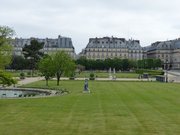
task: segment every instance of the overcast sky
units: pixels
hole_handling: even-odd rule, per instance
[[[72,38],[73,44],[76,50],[76,53],[79,53],[87,44],[89,38],[96,37],[112,36],[124,38],[129,39],[131,38],[140,40],[142,46],[146,46],[158,40],[163,40],[174,39],[180,37],[180,0],[0,0],[0,25],[6,25],[12,27],[16,32],[16,36],[26,38],[32,37],[47,38],[45,37],[53,38],[57,38],[58,35],[64,36]]]

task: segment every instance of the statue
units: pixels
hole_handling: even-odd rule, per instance
[[[111,68],[109,68],[109,78],[112,79]]]
[[[89,91],[88,86],[88,79],[85,79],[84,86],[84,91],[87,92]]]
[[[116,80],[116,73],[115,68],[113,68],[113,72],[114,76],[113,74],[113,79]]]

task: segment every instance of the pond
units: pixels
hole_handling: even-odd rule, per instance
[[[37,96],[35,97],[39,96],[39,97],[43,96],[56,95],[57,93],[56,91],[40,89],[29,89],[21,88],[23,89],[19,88],[13,88],[11,89],[7,88],[9,89],[4,88],[0,88],[0,98],[18,98],[29,97],[33,97]]]

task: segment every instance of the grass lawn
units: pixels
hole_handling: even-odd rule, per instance
[[[89,87],[92,93],[90,94],[82,94],[83,85],[84,81],[61,81],[61,86],[59,87],[67,88],[71,93],[67,95],[54,97],[27,99],[0,99],[0,134],[3,135],[73,135],[180,135],[180,85],[171,83],[167,84],[163,83],[147,82],[111,82],[89,81]],[[33,86],[33,87],[44,86],[46,82],[41,81],[26,86],[28,87]],[[56,83],[55,81],[51,81],[49,86],[53,87]]]
[[[117,78],[138,78],[139,74],[138,74],[134,72],[118,72],[115,74]],[[31,71],[21,71],[17,70],[19,71],[7,71],[11,73],[13,77],[20,77],[20,73],[24,72],[22,73],[24,73],[26,77],[31,77]],[[109,73],[107,72],[102,72],[94,71],[95,76],[97,76],[99,78],[109,78]],[[84,71],[82,72],[81,73],[81,74],[76,73],[76,77],[79,78],[89,77],[91,72],[89,71]],[[36,71],[35,72],[33,76],[35,77],[40,76],[40,72]],[[113,76],[113,72],[112,70],[112,74]],[[67,77],[66,75],[65,77]]]
[[[139,74],[137,74],[133,72],[132,73],[130,72],[118,72],[115,74],[117,78],[138,78]],[[99,78],[109,78],[109,73],[107,72],[94,72],[95,76],[97,76]],[[86,72],[82,72],[81,74],[79,74],[77,72],[76,77],[84,77],[82,78],[87,77],[91,76],[90,75],[90,72],[84,71]],[[113,73],[112,74],[113,76]]]

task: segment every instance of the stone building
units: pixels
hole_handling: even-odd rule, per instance
[[[161,59],[161,60],[163,63],[164,69],[180,69],[180,39],[174,39],[176,40],[163,41],[152,43],[150,46],[144,47],[144,51],[146,56],[144,57],[149,58],[154,58]]]
[[[14,47],[14,54],[17,55],[22,55],[22,48],[26,45],[24,44],[30,45],[31,40],[35,39],[39,42],[44,42],[44,46],[42,50],[44,53],[48,54],[58,51],[64,51],[68,53],[72,58],[75,58],[75,50],[73,45],[72,42],[71,38],[66,37],[58,36],[59,37],[55,39],[49,38],[42,39],[38,38],[26,38],[28,39],[22,38],[15,38],[12,43],[12,44]]]
[[[137,60],[142,59],[143,54],[143,50],[141,46],[140,45],[140,41],[138,40],[132,40],[132,39],[127,41],[125,38],[108,37],[105,37],[101,38],[90,38],[88,43],[85,49],[84,48],[80,54],[78,55],[83,56],[84,56],[88,59],[99,59],[116,58],[114,57],[125,59],[132,59]]]

